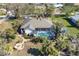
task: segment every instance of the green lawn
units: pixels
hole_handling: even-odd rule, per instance
[[[78,29],[70,24],[69,22],[61,17],[58,17],[53,20],[60,22],[66,27],[67,27],[68,31],[69,34],[74,35],[78,33],[79,33],[79,29]]]

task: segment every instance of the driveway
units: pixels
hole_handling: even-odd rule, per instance
[[[0,19],[0,24],[5,21],[9,19],[6,18],[2,18],[4,19]]]

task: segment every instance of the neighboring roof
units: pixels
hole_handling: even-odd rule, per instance
[[[74,15],[76,16],[72,16],[70,17],[76,21],[78,21],[79,19],[79,15]]]
[[[6,12],[7,10],[3,8],[0,8],[0,11],[2,11]]]
[[[30,29],[41,28],[50,28],[52,26],[52,22],[45,18],[44,18],[40,20],[41,19],[32,18],[32,19],[28,21],[28,22],[21,26],[21,28],[28,28],[29,26]]]
[[[74,3],[74,5],[79,5],[79,3]]]
[[[7,11],[7,14],[15,14],[15,11],[14,10],[11,10]]]
[[[55,3],[54,6],[55,7],[63,7],[63,4],[59,3]]]

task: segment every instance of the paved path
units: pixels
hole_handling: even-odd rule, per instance
[[[22,38],[22,42],[18,43],[14,46],[17,50],[21,50],[24,49],[24,42],[26,42],[30,40],[31,39],[25,39],[20,35],[18,35],[21,40]]]

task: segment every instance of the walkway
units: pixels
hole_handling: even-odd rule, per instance
[[[25,39],[20,35],[18,35],[21,40],[22,38],[22,42],[18,43],[14,46],[15,49],[20,50],[24,49],[24,42],[26,42],[30,40],[31,39]]]

